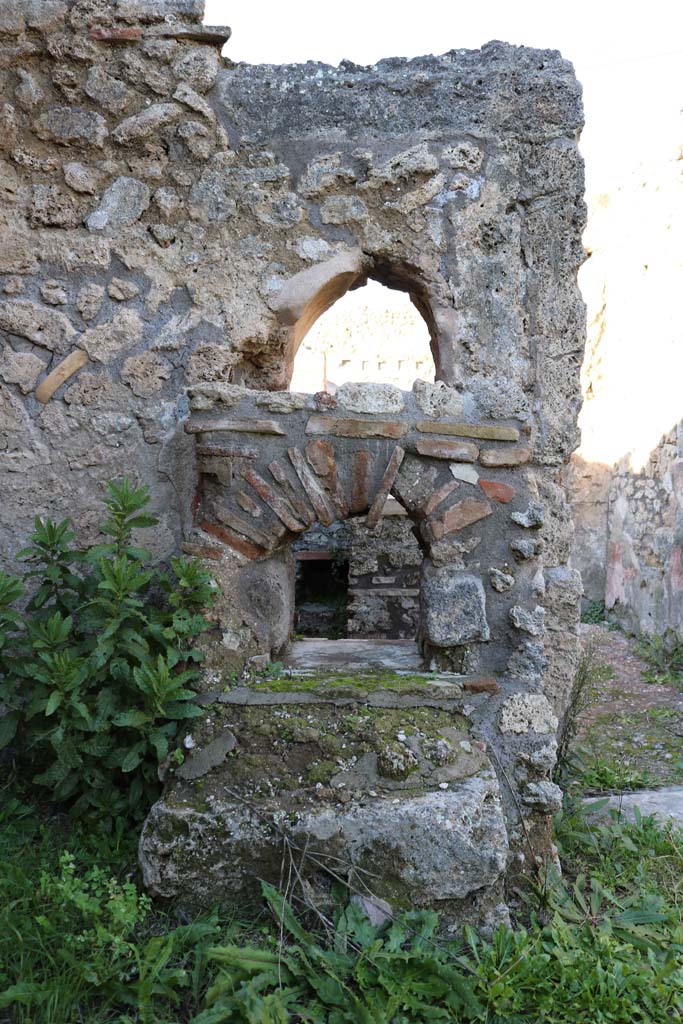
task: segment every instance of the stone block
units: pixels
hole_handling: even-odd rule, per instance
[[[479,479],[479,475],[476,469],[471,465],[456,463],[451,463],[449,467],[450,471],[454,478],[472,485],[476,485]]]
[[[462,415],[463,409],[462,395],[454,388],[441,381],[437,381],[433,383],[422,380],[416,380],[413,384],[413,392],[417,406],[424,415],[435,417],[458,417]]]
[[[499,467],[512,467],[520,465],[530,461],[532,454],[531,450],[527,448],[513,447],[502,449],[483,449],[480,453],[479,460],[482,465],[490,468]]]
[[[436,567],[426,558],[423,563],[421,581],[422,619],[422,629],[427,640],[436,647],[460,646],[464,644],[490,640],[490,632],[486,615],[486,599],[481,579],[448,566]]]
[[[472,437],[478,439],[488,440],[515,441],[519,440],[519,431],[515,428],[493,425],[469,423],[455,423],[444,421],[419,421],[416,425],[416,429],[421,432],[450,435],[451,436]]]
[[[388,384],[362,383],[345,383],[335,392],[338,404],[350,412],[372,414],[397,414],[403,411],[405,404],[404,395],[398,388]]]
[[[306,434],[328,434],[332,436],[362,439],[377,438],[383,438],[398,439],[408,432],[408,424],[399,421],[371,420],[348,418],[343,418],[314,414],[309,419],[306,426]]]
[[[134,178],[121,176],[109,186],[103,195],[99,205],[86,219],[86,225],[91,232],[128,226],[136,222],[149,207],[151,196],[148,186]]]
[[[67,351],[76,332],[68,318],[61,312],[43,307],[25,299],[15,299],[0,303],[0,329],[28,340],[42,347],[61,354]]]
[[[500,728],[502,733],[522,734],[533,732],[541,734],[554,734],[558,727],[558,720],[551,707],[546,697],[541,694],[518,693],[508,697],[501,708],[500,717]]]
[[[431,458],[451,460],[455,462],[476,462],[480,451],[476,445],[466,442],[459,442],[440,439],[418,439],[415,444],[415,448],[418,454]]]

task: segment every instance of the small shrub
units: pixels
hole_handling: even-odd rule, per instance
[[[34,767],[33,783],[47,788],[55,801],[68,801],[76,815],[96,810],[99,816],[140,818],[156,795],[181,721],[201,715],[189,685],[196,676],[200,654],[193,642],[209,625],[201,612],[214,600],[211,579],[198,562],[172,557],[170,574],[150,567],[150,552],[133,544],[133,531],[155,525],[158,521],[145,510],[149,500],[148,488],[134,488],[125,480],[108,484],[107,517],[101,529],[107,540],[83,552],[73,548],[74,534],[68,523],[37,519],[29,546],[19,553],[30,567],[25,578],[37,583],[27,607],[25,621],[13,607],[25,591],[18,578],[0,573],[0,701],[7,711],[0,721],[0,749],[10,744],[18,730],[22,754]]]
[[[607,617],[604,602],[600,601],[592,601],[587,603],[581,615],[581,621],[585,624],[599,624],[604,623]]]
[[[669,629],[662,635],[642,635],[636,645],[636,653],[648,664],[648,670],[643,673],[643,677],[647,682],[675,686],[678,690],[683,690],[683,635],[673,629]]]

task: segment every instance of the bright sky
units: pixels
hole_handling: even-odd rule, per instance
[[[233,60],[254,63],[294,63],[316,60],[335,65],[343,59],[369,65],[384,57],[442,53],[455,48],[477,48],[492,39],[545,48],[556,48],[573,61],[583,85],[587,124],[581,145],[587,162],[588,192],[600,192],[637,164],[671,156],[683,141],[681,110],[683,106],[683,4],[678,0],[649,0],[647,4],[597,0],[575,0],[561,5],[543,0],[481,0],[468,4],[431,0],[409,5],[395,0],[345,0],[337,5],[319,0],[297,0],[292,4],[269,0],[206,0],[206,24],[229,24],[234,32],[223,53]]]

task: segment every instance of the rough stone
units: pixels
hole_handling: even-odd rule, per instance
[[[22,393],[27,394],[33,390],[39,377],[45,370],[48,363],[32,353],[14,352],[7,346],[0,357],[0,378],[7,383],[18,385]]]
[[[213,85],[217,77],[220,64],[220,59],[218,53],[207,47],[194,47],[185,51],[174,61],[173,70],[177,78],[186,82],[199,93],[206,93]]]
[[[515,584],[515,577],[511,573],[503,571],[497,568],[493,567],[489,571],[489,576],[491,585],[496,592],[503,593],[509,591]]]
[[[96,194],[98,190],[100,177],[96,171],[78,162],[71,162],[63,165],[63,171],[65,182],[70,188],[79,193],[88,194]]]
[[[483,584],[479,578],[447,566],[436,567],[426,558],[422,567],[421,596],[423,607],[423,627],[426,638],[435,646],[444,647],[490,640],[490,632],[486,616],[486,602]]]
[[[461,417],[463,412],[463,404],[462,395],[454,388],[442,381],[432,383],[421,380],[416,380],[413,385],[413,391],[418,408],[425,415],[433,417]]]
[[[39,80],[29,72],[22,68],[17,68],[17,74],[20,80],[20,84],[16,87],[14,95],[19,106],[24,110],[29,112],[43,101],[44,97],[44,92],[39,83]]]
[[[555,733],[558,726],[558,721],[546,697],[540,694],[518,693],[508,697],[501,708],[500,717],[500,728],[503,733],[522,734],[533,732],[541,734]]]
[[[110,363],[126,350],[134,348],[141,341],[143,326],[139,314],[132,310],[124,309],[117,313],[112,320],[86,330],[78,339],[78,345],[87,352],[90,358],[99,362]]]
[[[153,352],[148,352],[124,360],[121,372],[121,379],[130,386],[134,394],[144,398],[151,397],[161,391],[166,381],[170,379],[172,374],[172,365],[162,356]]]
[[[534,528],[540,528],[545,523],[545,506],[539,502],[531,501],[524,512],[513,512],[510,517],[513,522],[527,529]]]
[[[150,205],[151,192],[148,186],[134,178],[121,176],[109,186],[103,195],[99,205],[86,219],[86,225],[90,231],[110,230],[135,223]]]
[[[349,196],[334,196],[325,200],[320,207],[320,216],[323,224],[342,224],[357,221],[362,221],[368,217],[368,210],[366,204],[358,198]]]
[[[137,296],[141,289],[133,282],[114,277],[107,288],[107,292],[110,297],[116,301],[127,301]]]
[[[68,293],[60,281],[49,279],[40,286],[40,294],[43,301],[50,305],[66,305],[68,301]]]
[[[58,106],[49,109],[38,118],[35,129],[40,139],[51,141],[59,145],[103,148],[108,133],[105,119],[101,115],[78,108]]]
[[[510,543],[510,547],[517,561],[524,561],[539,556],[543,550],[543,541],[539,539],[515,538]]]
[[[179,104],[171,102],[153,104],[140,113],[131,116],[120,123],[111,134],[116,143],[127,146],[156,134],[160,129],[177,121],[183,116],[184,110]]]
[[[93,283],[85,285],[79,292],[76,303],[76,307],[83,320],[87,322],[95,318],[100,311],[104,296],[104,287]]]
[[[66,228],[75,226],[78,222],[78,215],[73,203],[71,196],[64,192],[57,185],[33,185],[32,190],[30,213],[30,222],[33,227],[41,226]]]
[[[24,299],[17,299],[0,303],[0,329],[23,338],[57,353],[63,353],[68,349],[75,334],[75,330],[66,316],[58,311],[46,308]]]
[[[346,383],[339,388],[336,394],[338,404],[347,410],[355,413],[378,414],[397,414],[403,411],[405,403],[402,392],[392,385],[367,383]]]
[[[92,66],[88,74],[84,87],[86,94],[109,112],[116,115],[123,113],[137,99],[137,94],[122,81],[110,75],[98,66]]]
[[[545,610],[542,606],[537,606],[531,611],[518,606],[513,606],[509,611],[509,618],[515,628],[525,632],[532,636],[538,636],[542,635],[544,631]]]

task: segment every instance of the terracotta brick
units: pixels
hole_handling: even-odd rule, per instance
[[[440,504],[451,494],[459,488],[457,481],[451,480],[433,492],[422,509],[422,513],[426,516],[431,515]]]
[[[334,448],[330,442],[322,439],[318,439],[309,443],[306,447],[306,456],[309,463],[316,473],[323,478],[331,499],[335,507],[338,517],[343,520],[348,516],[349,510],[345,496],[338,480],[337,469]]]
[[[335,513],[326,495],[318,483],[299,449],[295,447],[288,449],[289,458],[309,500],[312,505],[321,524],[326,526],[331,525],[335,518]]]
[[[220,444],[216,445],[208,444],[197,444],[195,449],[197,456],[232,458],[245,458],[253,460],[258,458],[260,452],[257,448],[241,445]]]
[[[482,479],[479,479],[479,485],[486,495],[490,498],[504,504],[509,503],[515,496],[516,492],[514,488],[508,484],[502,482]]]
[[[490,504],[486,501],[482,501],[472,498],[467,498],[462,501],[450,506],[444,513],[440,519],[428,519],[428,525],[435,540],[439,540],[446,535],[460,530],[492,514],[493,510]]]
[[[212,523],[207,520],[203,520],[200,524],[200,528],[205,532],[219,539],[222,543],[252,560],[261,557],[263,553],[261,549],[225,527]]]
[[[312,524],[316,518],[315,513],[307,502],[304,493],[300,491],[290,479],[284,467],[275,459],[268,467],[271,474],[279,485],[298,516],[308,525]]]
[[[372,454],[366,450],[361,450],[354,453],[351,474],[351,513],[356,514],[365,512],[369,505],[369,488],[372,463]]]
[[[251,521],[244,518],[226,506],[214,504],[213,509],[214,516],[225,526],[249,539],[265,550],[272,548],[274,544],[270,536]]]
[[[135,41],[140,40],[142,36],[142,30],[138,27],[105,27],[93,26],[88,31],[89,38],[97,41],[110,42],[118,42]]]
[[[193,557],[202,558],[206,558],[214,560],[220,560],[223,555],[222,550],[216,547],[189,542],[181,542],[181,549],[184,553]]]
[[[379,420],[334,417],[314,414],[309,418],[306,428],[306,434],[327,434],[332,436],[352,438],[399,438],[409,431],[408,425],[399,421]]]
[[[259,518],[263,515],[262,510],[258,505],[251,497],[251,496],[240,490],[235,493],[235,499],[242,509],[254,518]]]
[[[306,525],[296,517],[292,508],[283,495],[268,485],[259,474],[249,468],[245,468],[242,473],[243,477],[288,529],[296,533],[305,529]]]
[[[475,462],[479,454],[479,448],[472,443],[435,439],[419,439],[414,446],[418,454],[428,457],[458,462]]]
[[[416,429],[421,432],[467,437],[488,440],[511,441],[518,441],[520,436],[518,429],[511,427],[483,424],[461,423],[452,423],[441,421],[421,421],[416,424]]]
[[[404,449],[396,445],[390,458],[367,516],[366,524],[369,529],[374,529],[380,520],[385,503],[396,478],[405,454]]]
[[[222,417],[202,417],[193,415],[185,424],[185,432],[190,433],[235,432],[278,435],[282,436],[287,433],[275,420],[241,419]]]
[[[500,686],[494,677],[491,676],[487,677],[478,677],[466,678],[462,680],[463,689],[468,692],[475,693],[487,693],[493,695],[500,693]]]
[[[485,449],[480,452],[480,461],[482,465],[489,467],[510,467],[519,465],[530,461],[532,454],[531,450],[527,448],[515,447],[516,448],[494,449]]]

